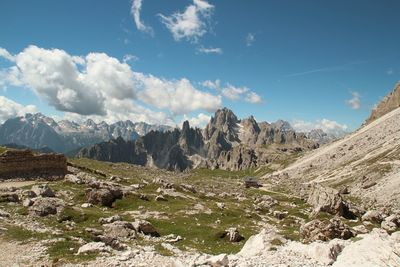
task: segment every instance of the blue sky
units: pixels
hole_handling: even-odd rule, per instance
[[[370,0],[306,1],[282,0],[278,1],[178,0],[107,1],[103,0],[35,1],[3,0],[0,4],[0,70],[1,120],[28,111],[39,111],[57,118],[84,119],[88,117],[110,121],[121,119],[141,120],[173,124],[188,118],[195,124],[203,124],[217,107],[228,106],[241,118],[254,115],[257,120],[274,121],[278,119],[285,119],[301,128],[319,127],[357,129],[366,118],[375,104],[393,88],[400,76],[400,23],[398,13],[400,2],[395,0],[374,1]]]

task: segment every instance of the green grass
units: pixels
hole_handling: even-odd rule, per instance
[[[3,147],[0,146],[0,154],[1,154],[8,150],[7,148]]]
[[[80,246],[77,242],[71,240],[65,239],[67,240],[59,241],[49,246],[47,251],[51,259],[55,262],[61,265],[64,263],[79,263],[94,260],[99,253],[92,253],[76,255],[77,252]]]
[[[8,230],[4,232],[4,235],[5,239],[9,240],[22,241],[27,242],[35,240],[41,240],[46,239],[51,236],[50,235],[46,233],[41,233],[28,230],[23,228],[19,226],[11,225],[10,225],[6,227],[7,229]]]

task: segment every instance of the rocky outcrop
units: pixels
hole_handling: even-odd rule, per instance
[[[368,124],[380,117],[390,112],[395,109],[399,108],[400,106],[400,83],[397,83],[395,87],[392,92],[383,99],[373,110],[370,116],[366,121],[366,124]]]
[[[64,177],[67,171],[67,161],[65,156],[60,154],[35,154],[28,150],[21,151],[17,150],[9,150],[0,155],[0,178],[5,178],[22,177],[20,176],[36,178],[37,177],[42,177],[55,176]]]
[[[305,224],[300,227],[300,234],[302,241],[306,243],[315,241],[319,240],[324,241],[328,241],[337,238],[346,240],[354,236],[354,234],[352,230],[338,218],[332,218],[334,219],[322,221],[317,219],[309,222]]]
[[[342,198],[338,191],[332,188],[324,187],[320,184],[312,183],[310,191],[307,201],[307,203],[313,206],[313,215],[317,215],[320,212],[326,212],[335,215],[343,216],[343,217],[352,219],[356,217],[351,213],[347,204]]]

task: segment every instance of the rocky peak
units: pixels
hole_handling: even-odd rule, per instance
[[[373,110],[369,118],[366,120],[366,124],[370,124],[369,123],[399,107],[400,107],[400,82],[398,82],[392,92],[389,93]]]
[[[274,128],[282,132],[285,132],[294,131],[294,130],[290,124],[289,122],[283,120],[279,120],[271,124],[273,128]]]
[[[209,141],[216,130],[221,131],[226,137],[228,141],[233,142],[237,142],[239,141],[237,133],[238,129],[238,125],[239,121],[235,114],[230,110],[226,108],[216,110],[214,117],[212,117],[210,121],[207,125],[205,129],[205,136]]]

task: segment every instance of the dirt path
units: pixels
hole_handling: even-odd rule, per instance
[[[294,195],[288,194],[281,192],[269,190],[267,189],[265,184],[263,185],[261,186],[263,187],[259,187],[260,190],[270,193],[283,195],[289,198],[292,197],[301,199],[299,198],[301,197]]]
[[[32,185],[40,182],[36,181],[11,181],[9,182],[0,182],[0,189],[11,187],[22,187]]]

